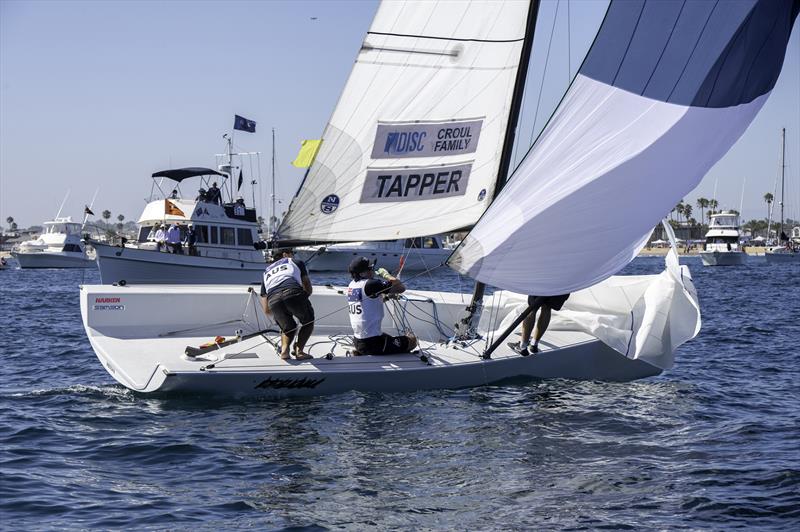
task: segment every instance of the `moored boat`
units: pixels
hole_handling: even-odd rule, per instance
[[[737,213],[724,211],[720,213],[710,215],[711,220],[704,247],[700,254],[704,266],[732,266],[745,264],[748,255],[742,250],[740,242],[740,233]]]
[[[73,222],[71,217],[62,217],[58,216],[54,219],[43,223],[43,230],[41,235],[33,240],[22,242],[17,249],[12,251],[12,255],[17,261],[20,268],[90,268],[95,266],[94,256],[84,241],[82,235],[83,223]]]
[[[115,245],[94,242],[102,283],[121,282],[139,284],[248,284],[260,281],[265,265],[264,253],[252,247],[259,238],[259,228],[255,209],[245,205],[244,199],[214,202],[203,196],[193,199],[181,197],[178,187],[173,197],[156,186],[157,191],[153,194],[138,220],[139,229],[136,241]],[[180,183],[189,178],[199,178],[203,186],[213,186],[214,180],[222,180],[223,190],[228,175],[202,166],[161,171],[153,174],[153,179],[164,178]],[[180,234],[180,245],[172,248],[165,243],[156,241],[159,229],[165,232],[170,225],[175,225]],[[184,245],[190,228],[194,231],[195,238],[192,246]]]

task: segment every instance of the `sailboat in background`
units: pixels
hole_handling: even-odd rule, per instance
[[[785,127],[782,130],[782,147],[781,170],[781,196],[780,200],[781,214],[781,219],[779,233],[779,237],[782,244],[780,247],[770,249],[765,252],[765,258],[768,263],[800,263],[800,250],[790,237],[785,235],[784,228],[784,212],[785,170],[786,166],[785,159]]]
[[[315,331],[307,347],[317,358],[306,362],[280,360],[276,355],[277,327],[260,309],[257,293],[245,287],[148,287],[82,286],[81,309],[86,333],[99,359],[117,381],[138,392],[179,391],[271,396],[331,394],[351,389],[389,391],[476,386],[520,377],[594,379],[624,381],[655,375],[673,366],[675,349],[700,332],[700,310],[688,267],[679,265],[673,248],[660,275],[613,277],[642,249],[654,225],[687,193],[742,134],[775,86],[799,3],[756,0],[725,5],[699,1],[613,1],[576,78],[535,144],[507,181],[539,2],[382,2],[322,139],[320,150],[278,231],[281,238],[308,243],[409,238],[472,228],[446,265],[479,281],[474,294],[410,291],[387,303],[384,332],[413,332],[420,341],[420,352],[399,355],[349,357],[352,343],[345,293],[338,287],[316,287],[311,300],[316,310]],[[526,358],[506,347],[504,339],[530,310],[524,294],[551,295],[574,292],[552,325],[541,353]],[[591,235],[571,223],[577,213],[596,224]],[[189,349],[217,335],[234,337],[205,349]],[[491,295],[482,295],[484,283],[497,288]]]

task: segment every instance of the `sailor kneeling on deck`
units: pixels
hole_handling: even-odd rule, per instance
[[[405,291],[405,287],[401,281],[392,276],[384,269],[373,272],[373,266],[366,257],[360,257],[351,262],[349,269],[352,279],[347,290],[348,308],[351,325],[354,331],[355,355],[381,355],[411,352],[417,345],[417,340],[413,335],[391,336],[381,332],[381,324],[384,316],[383,297],[399,294]],[[382,277],[381,279],[374,278],[376,273]]]
[[[272,314],[281,330],[281,359],[289,359],[292,340],[297,336],[293,354],[297,360],[306,360],[314,357],[304,352],[305,345],[312,333],[314,325],[314,311],[309,299],[313,289],[306,267],[303,261],[293,259],[293,249],[285,248],[274,251],[273,257],[279,258],[266,268],[261,289],[262,305],[265,313]],[[300,321],[299,326],[295,321],[295,317]]]

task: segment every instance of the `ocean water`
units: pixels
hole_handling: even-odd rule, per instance
[[[676,369],[656,378],[621,384],[559,380],[461,390],[394,394],[348,393],[330,397],[279,401],[160,398],[137,395],[116,384],[98,362],[83,333],[78,304],[78,284],[99,282],[96,270],[0,270],[0,319],[4,333],[0,371],[0,527],[11,530],[106,529],[232,530],[241,529],[454,529],[458,530],[557,529],[800,529],[800,270],[794,265],[770,266],[756,258],[742,268],[703,268],[697,258],[688,259],[701,299],[704,323],[701,335],[678,350]],[[467,289],[468,283],[443,270],[412,280],[415,288]],[[638,258],[623,273],[657,273],[662,267],[662,258]]]

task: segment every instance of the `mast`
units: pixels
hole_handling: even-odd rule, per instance
[[[276,208],[275,189],[275,129],[273,126],[272,131],[272,146],[271,191],[271,209],[268,224],[270,239],[272,239],[275,227],[276,218],[275,215]]]
[[[784,188],[785,166],[785,128],[782,128],[782,149],[781,172],[781,191],[780,204],[781,214],[780,231],[778,237],[780,242],[781,236],[784,232]]]
[[[510,166],[514,143],[525,86],[540,3],[540,0],[531,0],[529,9],[519,67],[517,72],[506,131],[492,199],[496,198],[506,183]],[[470,336],[472,327],[475,316],[479,317],[486,284],[481,282],[476,282],[471,302],[466,309],[467,313],[456,325],[456,336]]]

